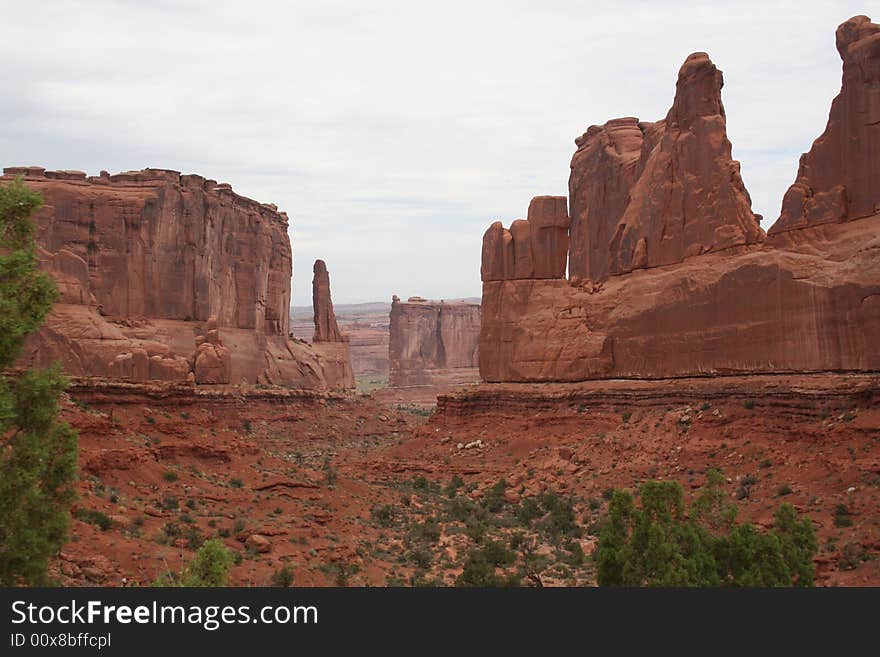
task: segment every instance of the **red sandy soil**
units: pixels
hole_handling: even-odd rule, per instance
[[[254,389],[219,388],[196,394],[183,388],[81,384],[72,389],[62,415],[80,432],[80,509],[101,511],[114,523],[108,530],[75,518],[70,539],[51,568],[63,585],[147,585],[165,570],[178,571],[194,554],[191,526],[201,538],[217,535],[243,558],[230,574],[233,585],[267,585],[282,564],[293,567],[295,585],[380,585],[407,582],[416,570],[407,536],[416,522],[441,515],[445,494],[418,490],[411,484],[417,476],[444,487],[456,473],[466,481],[465,495],[477,501],[502,477],[509,485],[506,497],[510,506],[544,490],[575,498],[576,516],[587,530],[579,543],[588,555],[596,543],[589,531],[608,508],[601,495],[611,487],[634,488],[648,479],[677,478],[689,492],[704,482],[706,468],[718,467],[728,477],[730,494],[742,493],[744,477],[757,478],[740,504],[740,518],[768,526],[779,503],[789,502],[813,520],[821,546],[816,561],[819,585],[880,585],[880,376],[815,375],[549,385],[480,385],[443,397],[431,418],[366,396],[346,397]],[[437,583],[453,584],[471,542],[454,524],[446,521],[425,576]],[[544,584],[588,584],[595,580],[589,562],[580,569],[543,575]],[[395,521],[383,525],[371,510],[393,507]],[[245,542],[256,533],[268,539],[267,552],[258,552],[257,539]],[[849,513],[840,521],[839,504]],[[464,447],[479,439],[483,446]]]

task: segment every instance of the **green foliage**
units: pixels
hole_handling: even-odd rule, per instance
[[[842,504],[836,506],[834,514],[834,526],[839,528],[852,526],[853,522],[850,512],[846,506]]]
[[[465,485],[463,480],[460,476],[456,474],[452,478],[449,483],[445,488],[443,492],[449,497],[455,497],[457,491]]]
[[[394,525],[397,514],[395,507],[392,505],[382,505],[371,508],[371,516],[373,521],[380,527],[390,527]]]
[[[774,527],[765,533],[751,524],[735,525],[736,507],[728,501],[722,487],[724,480],[719,471],[709,471],[707,484],[686,515],[681,485],[677,482],[659,481],[644,483],[639,492],[641,507],[637,507],[632,494],[622,491],[614,492],[594,557],[599,586],[812,586],[814,573],[813,557],[817,549],[815,532],[809,519],[798,520],[793,506],[784,503],[776,513]]]
[[[48,561],[66,540],[70,519],[70,508],[75,496],[73,487],[76,476],[77,434],[65,424],[58,422],[58,399],[68,383],[56,366],[42,372],[30,371],[20,376],[0,375],[0,585],[47,584]],[[38,270],[31,215],[41,204],[41,198],[19,181],[0,187],[0,370],[11,367],[20,355],[26,335],[39,327],[57,295],[53,279]]]
[[[103,531],[109,530],[112,526],[112,522],[106,514],[98,510],[81,508],[79,508],[74,511],[73,515],[76,519],[96,525]]]
[[[231,551],[218,539],[212,539],[204,543],[188,566],[180,573],[176,575],[168,571],[154,582],[153,586],[204,587],[223,587],[227,585],[229,571],[234,561],[234,557]]]
[[[485,509],[491,513],[496,513],[500,511],[505,504],[505,491],[508,485],[503,479],[500,480],[488,490],[483,497],[482,504]]]
[[[497,587],[520,586],[519,577],[515,575],[498,575],[495,568],[513,562],[515,555],[500,542],[488,541],[484,547],[471,551],[465,561],[461,575],[456,579],[456,586],[463,587]]]
[[[294,570],[290,565],[286,565],[281,568],[274,571],[271,577],[271,586],[285,588],[292,586],[294,579]]]
[[[39,327],[42,323],[57,295],[57,290],[51,277],[39,271],[37,267],[38,260],[33,238],[34,228],[29,216],[42,205],[41,197],[27,188],[19,179],[11,184],[0,186],[0,264],[0,368],[6,368],[12,365],[20,354],[25,336]]]

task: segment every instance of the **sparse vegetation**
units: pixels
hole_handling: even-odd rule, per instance
[[[271,586],[285,588],[292,586],[295,574],[293,568],[289,565],[284,565],[284,566],[274,571],[271,577]]]

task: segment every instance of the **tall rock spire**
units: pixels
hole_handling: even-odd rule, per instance
[[[825,131],[814,142],[809,152],[802,155],[796,180],[784,195],[780,216],[769,232],[773,234],[810,226],[852,220],[880,213],[880,27],[865,16],[856,16],[841,24],[836,31],[837,49],[843,61],[842,89],[833,101]]]
[[[329,273],[323,260],[319,259],[314,262],[313,273],[313,306],[315,330],[313,340],[315,342],[342,342],[344,339],[338,327],[331,298]]]

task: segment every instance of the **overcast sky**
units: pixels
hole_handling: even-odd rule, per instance
[[[327,261],[336,303],[388,300],[392,294],[443,297],[479,296],[480,237],[491,221],[522,218],[533,195],[566,193],[573,140],[591,125],[624,115],[654,121],[664,116],[672,101],[677,70],[689,52],[706,50],[726,77],[723,95],[734,153],[765,229],[778,217],[782,194],[794,178],[799,156],[824,129],[831,100],[840,87],[840,61],[833,42],[837,24],[871,8],[855,2],[552,2],[298,2],[149,0],[65,1],[4,3],[0,33],[0,163],[97,172],[159,167],[197,173],[232,184],[237,193],[277,205],[290,215],[294,257],[293,304],[311,303],[311,263],[319,256]]]

